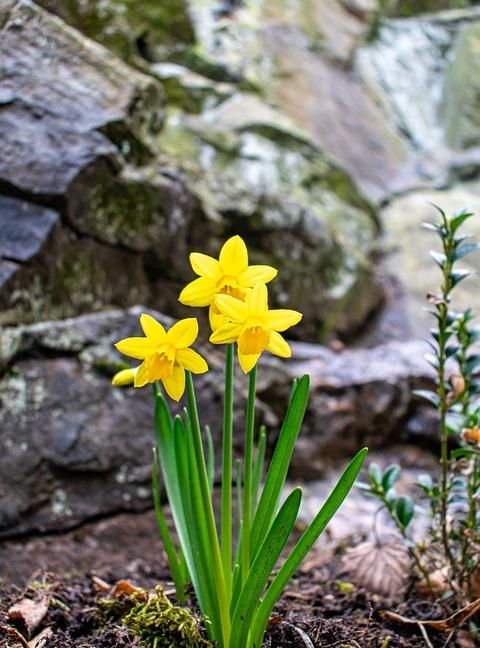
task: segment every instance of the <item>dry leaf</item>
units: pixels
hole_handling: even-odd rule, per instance
[[[450,632],[465,623],[480,610],[480,597],[463,608],[447,618],[438,620],[424,620],[407,618],[390,611],[380,611],[381,616],[390,620],[405,624],[414,624],[427,627],[442,632]]]
[[[25,598],[14,604],[8,611],[8,616],[11,621],[18,621],[23,625],[27,632],[29,637],[31,637],[33,633],[40,624],[47,613],[50,601],[50,597],[45,595],[41,599],[35,600]]]
[[[20,632],[15,628],[11,626],[0,624],[0,630],[6,634],[14,638],[15,641],[21,644],[23,648],[29,648],[29,644]],[[6,646],[9,646],[8,642]]]
[[[428,581],[424,578],[418,581],[416,587],[418,593],[425,596],[432,596],[430,595],[440,596],[448,591],[452,590],[452,587],[448,579],[448,570],[445,566],[444,568],[436,570],[429,574]]]
[[[29,648],[43,648],[47,643],[48,639],[53,636],[53,632],[51,628],[45,628],[44,630],[31,640],[27,643]]]
[[[126,580],[119,580],[113,588],[112,593],[112,597],[118,598],[123,595],[131,596],[132,594],[144,592],[146,599],[148,594],[142,589],[137,587],[128,581]]]
[[[377,542],[365,542],[347,551],[342,562],[343,567],[348,573],[350,577],[356,584],[364,587],[370,591],[392,599],[396,598],[404,592],[411,569],[411,559],[405,547],[397,540],[383,543]]]

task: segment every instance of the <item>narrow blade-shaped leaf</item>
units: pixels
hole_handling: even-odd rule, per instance
[[[251,534],[251,551],[253,557],[258,549],[262,540],[266,535],[274,517],[285,481],[294,448],[304,417],[307,405],[309,393],[309,376],[304,375],[299,381],[292,396],[267,475],[264,486],[253,522]]]
[[[304,533],[284,563],[268,588],[262,602],[258,608],[254,618],[249,640],[248,648],[260,648],[267,623],[272,610],[287,584],[311,548],[337,511],[345,499],[354,483],[366,457],[368,451],[365,447],[356,455],[340,478],[337,484],[313,521]]]
[[[278,560],[284,548],[291,533],[297,517],[301,499],[301,488],[296,488],[287,498],[276,516],[270,529],[260,547],[252,564],[233,613],[232,624],[233,631],[229,648],[244,648],[251,624],[252,618],[259,603],[259,599]]]

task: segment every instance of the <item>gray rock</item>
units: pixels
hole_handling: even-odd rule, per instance
[[[133,158],[144,157],[162,121],[162,97],[159,85],[152,79],[129,68],[104,48],[67,26],[59,19],[26,0],[15,5],[8,14],[1,31],[0,46],[0,95],[3,105],[0,117],[0,133],[2,144],[0,155],[0,180],[34,196],[63,196],[78,172],[103,157],[112,157],[120,151]]]
[[[151,391],[113,388],[110,384],[111,375],[126,364],[113,349],[113,342],[139,332],[138,316],[142,309],[138,307],[123,311],[112,311],[60,321],[0,330],[0,536],[4,537],[39,530],[58,530],[72,527],[92,517],[123,511],[144,509],[150,506],[149,481],[151,449],[153,443]],[[294,360],[283,363],[271,359],[261,364],[258,388],[258,416],[269,428],[269,445],[273,444],[289,398],[291,380],[307,371],[313,379],[310,404],[292,465],[292,473],[307,479],[321,476],[335,459],[348,457],[366,443],[378,448],[398,438],[406,421],[419,410],[410,389],[430,382],[429,366],[421,360],[424,349],[422,344],[411,342],[337,354],[325,348],[300,343],[294,344]],[[214,435],[218,439],[221,416],[221,348],[204,349],[212,371],[196,380],[202,422],[211,422]],[[241,447],[243,403],[237,400],[235,447]],[[247,380],[243,374],[237,378],[237,394],[246,394]],[[154,312],[166,325],[172,321]]]
[[[52,230],[59,220],[59,213],[26,202],[0,196],[0,257],[18,262],[27,262],[39,252]]]

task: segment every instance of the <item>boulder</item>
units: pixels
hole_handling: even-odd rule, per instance
[[[0,338],[0,536],[5,537],[33,531],[59,530],[75,526],[88,519],[121,511],[136,511],[150,507],[150,463],[153,440],[151,393],[149,389],[113,388],[110,383],[111,374],[127,364],[112,347],[116,340],[139,333],[138,317],[142,309],[138,307],[123,311],[111,311],[61,321],[1,329]],[[327,348],[299,343],[294,344],[292,362],[282,362],[266,358],[260,367],[258,386],[258,422],[265,421],[269,430],[269,443],[272,447],[288,401],[292,379],[308,371],[312,380],[311,398],[305,422],[294,457],[292,473],[308,478],[320,477],[334,459],[348,457],[365,444],[380,447],[398,438],[407,420],[419,410],[411,392],[412,387],[427,384],[431,379],[428,366],[422,359],[423,344],[412,342],[380,346],[371,350],[357,350],[335,353]],[[215,439],[220,435],[222,349],[203,348],[212,370],[196,381],[202,421],[211,423]],[[244,405],[237,400],[235,447],[242,446],[241,429]],[[243,374],[237,376],[237,393],[246,395],[247,381]],[[170,326],[172,320],[153,312],[160,321]]]
[[[454,48],[451,62],[446,76],[440,110],[443,120],[448,144],[456,149],[462,149],[480,146],[480,21],[463,25],[457,38]]]

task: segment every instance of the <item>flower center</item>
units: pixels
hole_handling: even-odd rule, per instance
[[[239,287],[236,278],[232,276],[224,276],[218,283],[217,294],[226,294],[243,301],[245,296],[246,292]],[[215,315],[220,315],[221,313],[215,304],[213,302],[212,309]]]
[[[150,381],[161,380],[168,378],[172,375],[174,363],[174,359],[170,358],[166,353],[160,352],[146,358],[145,360],[147,372],[147,375]]]
[[[241,354],[245,355],[261,353],[268,345],[270,338],[270,332],[259,326],[253,326],[244,330],[238,340],[239,349]]]

